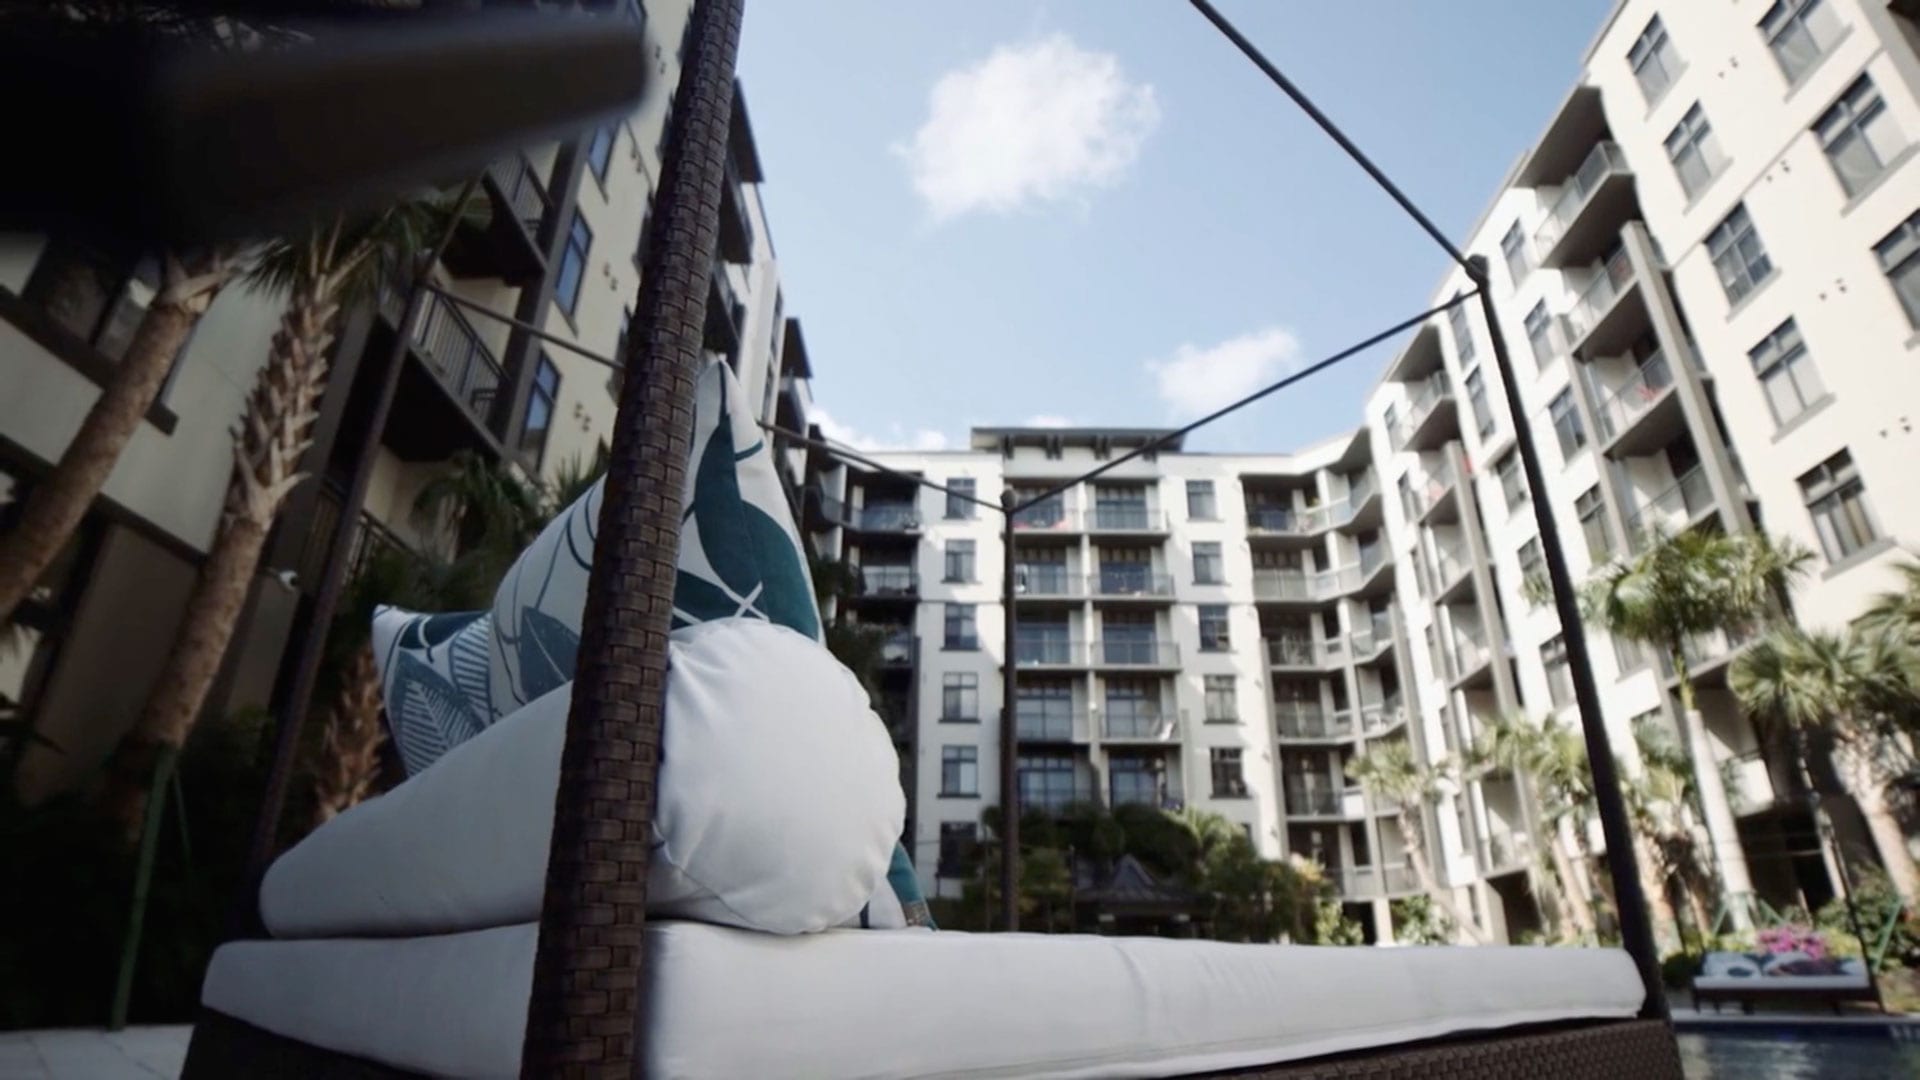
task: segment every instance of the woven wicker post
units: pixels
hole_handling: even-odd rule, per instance
[[[702,361],[702,332],[718,231],[742,0],[699,0],[693,9],[633,327],[624,359],[627,371],[614,427],[563,756],[522,1061],[523,1076],[640,1076],[646,1023],[641,999],[646,887],[661,731],[667,644],[696,376]]]

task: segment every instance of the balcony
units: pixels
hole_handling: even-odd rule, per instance
[[[1460,435],[1458,411],[1446,372],[1442,369],[1408,385],[1405,410],[1388,434],[1395,450],[1434,450]]]
[[[1174,595],[1173,579],[1168,575],[1149,573],[1115,573],[1110,569],[1087,578],[1087,589],[1095,600],[1140,600],[1164,602],[1170,601]]]
[[[1757,748],[1733,756],[1721,765],[1731,782],[1726,785],[1729,800],[1736,815],[1745,816],[1760,813],[1772,808],[1776,800],[1776,791],[1771,772],[1763,752]]]
[[[328,550],[343,509],[344,489],[329,479],[319,487],[311,520],[299,557],[298,585],[308,593],[317,588],[323,576]],[[408,546],[383,522],[370,512],[361,510],[348,547],[345,580],[351,581],[358,577],[368,562],[386,552],[408,550]]]
[[[1491,671],[1492,651],[1487,644],[1468,637],[1459,637],[1455,642],[1451,658],[1453,666],[1453,684],[1460,689],[1492,684]]]
[[[1610,141],[1600,141],[1560,187],[1560,193],[1533,239],[1540,267],[1560,269],[1585,262],[1602,253],[1618,235],[1620,225],[1637,214],[1633,175],[1620,149]]]
[[[1383,554],[1370,567],[1358,563],[1335,569],[1310,573],[1294,570],[1256,569],[1254,573],[1254,596],[1257,601],[1317,603],[1328,601],[1359,588],[1373,572],[1386,563]]]
[[[1345,651],[1339,639],[1323,641],[1304,636],[1286,635],[1265,640],[1268,662],[1271,668],[1317,670],[1338,665],[1345,661]]]
[[[881,665],[886,668],[902,669],[913,667],[917,659],[918,645],[918,638],[906,629],[896,629],[883,642],[881,650]]]
[[[1524,831],[1503,827],[1491,828],[1478,846],[1484,872],[1490,875],[1503,873],[1530,867],[1534,859],[1534,848],[1531,838]]]
[[[1329,712],[1316,702],[1294,701],[1275,701],[1273,706],[1277,735],[1281,741],[1304,742],[1333,742],[1349,740],[1356,736],[1354,716],[1350,711]]]
[[[1403,725],[1407,719],[1406,710],[1402,699],[1396,695],[1382,701],[1362,704],[1359,711],[1359,724],[1361,732],[1369,737],[1380,737]]]
[[[1337,528],[1367,529],[1378,526],[1381,520],[1379,510],[1381,490],[1375,476],[1370,470],[1360,481],[1352,485],[1344,502],[1335,504],[1332,524]]]
[[[858,566],[858,597],[868,599],[912,599],[918,596],[918,577],[915,568],[905,565]]]
[[[1601,444],[1607,454],[1616,457],[1649,454],[1668,444],[1686,424],[1675,390],[1671,363],[1664,354],[1656,351],[1640,364],[1634,375],[1602,401],[1596,409]]]
[[[863,532],[885,534],[904,534],[918,532],[923,524],[917,507],[910,503],[875,502],[858,507],[844,506],[840,508],[839,519],[850,528]]]
[[[1036,637],[1019,635],[1017,631],[1014,651],[1016,668],[1038,670],[1084,668],[1086,652],[1085,641],[1049,636]]]
[[[402,378],[395,409],[408,420],[390,427],[386,440],[397,456],[407,461],[444,459],[458,447],[474,445],[479,432],[485,432],[486,444],[496,447],[505,437],[504,422],[496,421],[496,404],[505,384],[505,371],[477,330],[452,302],[435,293],[424,294],[411,335],[411,350],[431,377]],[[383,292],[381,307],[389,322],[397,324],[405,308],[397,293]]]
[[[1724,683],[1727,663],[1748,645],[1759,637],[1761,631],[1756,625],[1723,628],[1689,638],[1683,645],[1683,656],[1696,683],[1701,686],[1716,686]],[[1664,682],[1672,683],[1676,677],[1671,655],[1664,649],[1654,649],[1654,654]]]
[[[1310,537],[1334,528],[1346,528],[1354,525],[1369,511],[1377,510],[1378,489],[1370,477],[1349,491],[1347,497],[1336,503],[1296,510],[1290,507],[1271,505],[1250,507],[1247,517],[1247,530],[1251,536],[1281,536]],[[1377,519],[1360,523],[1364,528],[1377,524]]]
[[[1020,564],[1015,567],[1015,596],[1022,601],[1077,601],[1085,597],[1085,579],[1078,575],[1070,574],[1065,564]]]
[[[1247,511],[1247,530],[1250,535],[1258,537],[1281,536],[1305,537],[1315,534],[1317,508],[1301,511],[1279,506],[1253,506]]]
[[[1471,590],[1471,578],[1472,560],[1467,545],[1463,540],[1447,545],[1436,545],[1433,562],[1433,579],[1436,603],[1448,603],[1463,599]]]
[[[1349,636],[1349,649],[1355,663],[1368,662],[1386,653],[1395,643],[1390,621],[1382,619],[1372,625],[1362,625]]]
[[[1369,899],[1402,895],[1419,891],[1419,884],[1411,868],[1405,865],[1359,867],[1329,873],[1334,879],[1341,894],[1350,899]]]
[[[511,286],[527,286],[543,274],[545,265],[541,243],[542,229],[553,206],[531,163],[522,153],[509,160],[494,162],[487,167],[480,182],[492,210],[484,223],[463,219],[448,244],[442,260],[450,275],[457,279],[496,278]]]
[[[1671,535],[1691,528],[1714,512],[1714,500],[1709,482],[1702,466],[1696,465],[1681,476],[1673,484],[1650,498],[1626,520],[1626,526],[1632,548],[1636,553],[1648,549],[1656,535]]]
[[[744,313],[744,307],[722,263],[716,262],[712,270],[703,333],[703,343],[706,350],[732,356],[740,345],[740,326]]]
[[[1153,640],[1105,639],[1092,642],[1093,665],[1097,667],[1132,669],[1176,669],[1179,665],[1179,652],[1176,645]]]
[[[1074,776],[1070,785],[1043,785],[1029,781],[1041,779],[1045,774],[1022,773],[1021,777],[1020,804],[1023,809],[1035,810],[1054,815],[1061,814],[1074,805],[1094,804],[1097,800],[1096,791],[1090,777]]]
[[[1062,503],[1056,500],[1049,500],[1017,512],[1014,516],[1014,527],[1017,532],[1042,532],[1071,533],[1079,531],[1078,516],[1067,511]]]
[[[1016,707],[1016,738],[1022,741],[1085,744],[1091,741],[1089,735],[1092,729],[1091,714],[1085,709],[1070,710],[1021,708]]]
[[[1109,505],[1096,505],[1088,516],[1086,532],[1108,534],[1156,535],[1168,532],[1168,518],[1164,513],[1139,505]]]
[[[1638,303],[1624,303],[1622,299],[1635,290],[1636,281],[1631,263],[1624,249],[1619,249],[1603,264],[1595,267],[1591,281],[1583,288],[1566,319],[1569,346],[1575,354],[1588,357],[1626,351],[1645,325],[1645,309]]]
[[[1451,466],[1443,462],[1423,477],[1413,476],[1404,492],[1405,509],[1410,519],[1419,524],[1439,524],[1459,521],[1460,512],[1458,502],[1453,498],[1458,488],[1457,477]]]
[[[751,262],[754,232],[746,205],[747,195],[737,166],[730,153],[726,159],[719,220],[718,253],[727,263],[746,264]]]
[[[1155,709],[1131,710],[1123,714],[1110,711],[1099,718],[1100,737],[1103,742],[1138,744],[1169,744],[1179,742],[1183,715],[1170,710]]]
[[[1287,813],[1291,817],[1357,820],[1365,817],[1365,801],[1361,789],[1356,786],[1342,787],[1323,777],[1294,775],[1286,778],[1284,801]]]

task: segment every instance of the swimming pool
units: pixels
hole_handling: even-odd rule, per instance
[[[1753,1026],[1684,1028],[1677,1035],[1685,1075],[1691,1080],[1877,1080],[1881,1078],[1920,1078],[1920,1036],[1910,1028],[1891,1026],[1845,1027],[1784,1024],[1761,1029]]]

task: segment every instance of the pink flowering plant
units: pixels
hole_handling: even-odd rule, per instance
[[[1828,954],[1828,946],[1823,933],[1803,925],[1782,925],[1757,931],[1756,942],[1760,952],[1766,954],[1802,953],[1813,959],[1824,959]]]

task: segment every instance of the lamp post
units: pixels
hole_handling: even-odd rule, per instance
[[[1016,499],[1011,488],[1005,488],[1001,495],[1003,555],[1003,631],[1002,706],[1000,739],[1001,833],[1001,867],[1002,919],[1007,932],[1019,929],[1018,896],[1020,801],[1018,789],[1016,693],[1017,686],[1015,598],[1015,547]]]

